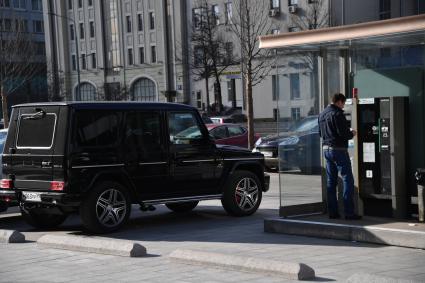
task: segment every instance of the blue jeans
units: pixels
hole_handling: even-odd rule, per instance
[[[344,216],[350,216],[354,215],[354,205],[353,200],[354,182],[350,159],[347,150],[339,149],[325,149],[324,154],[326,161],[327,183],[327,193],[328,211],[329,215],[338,215],[338,206],[336,192],[336,188],[338,181],[338,173],[340,171],[343,183]]]

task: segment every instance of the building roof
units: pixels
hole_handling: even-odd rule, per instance
[[[297,32],[263,36],[260,37],[260,48],[280,48],[297,49],[298,46],[301,49],[316,49],[322,46],[333,45],[337,42],[350,45],[352,40],[358,40],[368,38],[377,38],[392,35],[405,35],[414,34],[419,32],[423,35],[416,39],[420,43],[424,43],[425,21],[425,15],[418,15],[414,16],[404,17],[398,18],[364,23],[319,29]]]

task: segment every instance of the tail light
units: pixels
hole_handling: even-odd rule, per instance
[[[13,187],[12,182],[12,180],[10,179],[1,179],[0,184],[0,188],[3,189],[11,189]]]
[[[51,183],[50,190],[55,191],[63,191],[64,187],[64,182],[62,181],[52,181]]]

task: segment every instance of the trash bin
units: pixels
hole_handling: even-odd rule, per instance
[[[425,168],[419,168],[415,173],[416,183],[417,181],[418,199],[418,217],[420,222],[425,222],[425,191],[424,193],[425,187]]]

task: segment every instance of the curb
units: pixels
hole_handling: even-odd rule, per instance
[[[47,248],[60,249],[83,252],[102,254],[119,256],[130,257],[144,257],[147,253],[145,247],[138,243],[125,240],[94,237],[66,235],[53,235],[49,234],[43,236],[37,240],[37,246],[40,248]]]
[[[378,227],[330,223],[328,223],[313,221],[297,220],[289,219],[273,218],[264,220],[264,232],[314,237],[370,243],[413,248],[425,249],[425,232]]]
[[[278,275],[287,279],[298,280],[306,280],[315,278],[315,273],[313,269],[307,265],[302,263],[285,262],[247,257],[235,256],[217,253],[203,252],[191,250],[183,250],[179,249],[172,252],[169,257],[174,260],[182,261],[186,263],[203,264],[210,266],[221,267],[239,271],[243,270],[247,271],[264,273],[272,275]]]
[[[369,274],[365,273],[365,274],[356,273],[348,278],[346,282],[349,283],[362,283],[366,282],[371,283],[420,283],[417,281],[409,280],[396,278],[386,277]]]
[[[24,243],[25,241],[25,235],[15,230],[0,230],[0,243]]]

